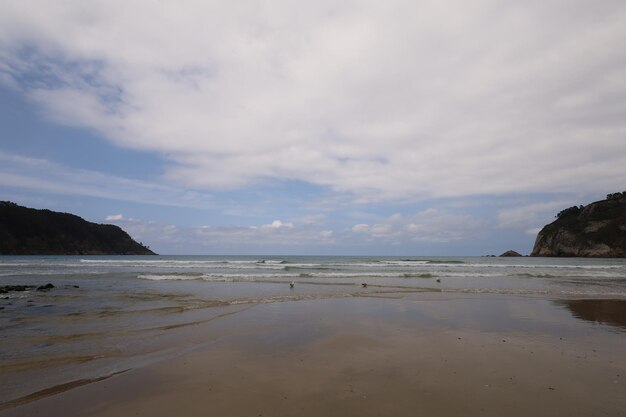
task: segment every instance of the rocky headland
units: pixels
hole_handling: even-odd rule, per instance
[[[519,253],[513,250],[509,250],[498,256],[501,257],[520,257],[523,256]]]
[[[543,228],[538,234],[531,256],[578,257],[626,257],[626,191],[607,195],[607,199],[591,203],[585,206],[574,206],[566,209],[557,214],[557,219]]]
[[[146,246],[133,240],[124,230],[117,226],[109,224],[100,224],[92,223],[72,214],[28,208],[3,200],[0,204],[0,254],[5,255],[152,255],[156,254]]]

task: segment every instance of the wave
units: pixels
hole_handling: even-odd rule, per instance
[[[193,280],[216,281],[247,281],[264,280],[268,279],[275,280],[300,278],[323,279],[347,279],[370,278],[380,278],[384,279],[395,278],[429,278],[446,277],[450,278],[477,277],[504,277],[499,274],[475,273],[440,273],[436,272],[412,273],[399,271],[395,272],[346,272],[336,271],[334,272],[300,272],[272,273],[250,273],[246,274],[230,273],[178,274],[138,274],[136,277],[140,279],[157,280]]]
[[[454,265],[463,264],[467,264],[467,262],[458,260],[430,260],[426,262],[429,264],[443,264],[441,265],[449,264]]]
[[[575,269],[592,270],[615,269],[621,269],[626,271],[626,265],[577,265],[555,264],[505,264],[473,263],[468,263],[463,266],[471,267],[498,268],[517,268],[540,269]]]
[[[251,281],[267,279],[274,279],[278,280],[282,279],[305,278],[367,278],[406,278],[405,274],[401,273],[361,272],[311,272],[307,273],[260,273],[248,274],[226,273],[187,274],[139,274],[135,277],[139,279],[158,280],[199,280],[210,281],[214,280],[223,281],[238,280],[247,281]]]
[[[161,281],[162,280],[200,280],[203,276],[200,274],[138,274],[137,278],[141,279]]]
[[[537,274],[529,273],[515,273],[510,275],[510,276],[526,278],[556,278],[560,276],[546,273],[541,274],[541,273]]]
[[[112,267],[124,267],[174,269],[172,268],[183,269],[262,269],[282,270],[286,269],[285,261],[273,260],[233,261],[219,260],[221,261],[211,260],[195,260],[191,261],[183,260],[87,260],[83,259],[79,262],[89,265]]]
[[[229,282],[240,281],[251,281],[268,279],[291,278],[298,278],[298,274],[230,274],[192,274],[188,275],[182,274],[139,274],[136,278],[157,281],[164,281],[173,280],[177,281],[186,280],[213,281]]]
[[[505,274],[497,272],[477,271],[435,271],[419,272],[393,271],[342,271],[333,270],[329,271],[314,271],[300,272],[296,271],[284,272],[230,273],[225,272],[197,273],[180,273],[176,274],[166,273],[142,273],[135,276],[140,279],[157,280],[192,280],[215,281],[244,281],[293,279],[298,278],[323,279],[348,279],[371,278],[389,279],[394,278],[406,279],[415,278],[425,279],[434,278],[447,278],[452,279],[475,278],[508,279],[524,278],[563,279],[567,276],[544,273],[521,273],[517,272]],[[579,279],[585,279],[590,277],[584,275],[576,276],[569,275],[568,278]],[[625,277],[609,276],[605,277],[595,276],[593,278],[609,278],[621,280]]]
[[[280,264],[285,264],[288,262],[284,260],[277,260],[269,259],[267,260],[260,260],[255,262],[258,264],[273,264],[271,265]]]
[[[292,280],[299,284],[318,285],[344,285],[353,286],[361,290],[360,281],[355,278],[392,278],[407,279],[406,284],[402,284],[398,281],[390,281],[386,285],[384,281],[370,282],[370,287],[382,292],[413,291],[429,291],[453,293],[493,294],[567,296],[607,296],[626,297],[626,290],[621,290],[621,286],[610,286],[605,289],[601,289],[597,286],[576,288],[568,287],[517,288],[515,287],[495,288],[488,285],[475,288],[467,288],[459,281],[449,281],[453,286],[442,287],[425,287],[417,283],[422,279],[430,280],[438,277],[451,278],[457,278],[451,275],[394,273],[381,276],[377,273],[365,274],[287,273],[289,274],[192,274],[188,275],[180,274],[139,274],[137,278],[152,280],[192,280],[208,282],[247,282],[261,284],[278,284],[282,285]],[[294,301],[302,298],[299,294],[292,296],[271,296],[267,298],[259,297],[221,301],[233,304],[286,301]],[[323,282],[315,280],[325,278],[346,278],[350,281],[333,281]],[[355,290],[339,296],[359,296],[359,292]],[[319,298],[321,294],[308,294],[305,298]],[[338,295],[329,294],[321,297],[333,297]],[[368,295],[374,295],[377,291],[369,291]],[[461,284],[459,287],[455,283]]]
[[[284,263],[284,261],[245,260],[169,260],[165,259],[145,260],[147,259],[135,260],[110,259],[104,260],[82,259],[81,258],[80,263],[85,264],[108,265],[187,265],[218,265],[222,264],[245,265],[272,264]]]
[[[410,261],[412,260],[376,260],[378,261],[364,262],[339,262],[317,263],[287,263],[287,269],[323,269],[346,268],[367,268],[380,269],[387,268],[426,267],[429,265],[456,265],[464,263],[462,262],[452,262],[420,260]]]
[[[430,273],[405,273],[401,275],[406,278],[433,278],[437,276],[437,275]]]

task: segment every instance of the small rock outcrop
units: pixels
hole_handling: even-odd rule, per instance
[[[498,256],[503,257],[520,257],[523,256],[519,253],[513,250],[509,250]]]
[[[585,206],[573,206],[558,213],[556,220],[543,228],[537,236],[531,256],[578,257],[626,257],[626,192],[607,195],[607,199],[595,202]]]
[[[0,201],[0,255],[155,255],[149,248],[135,241],[124,231],[120,227],[109,224],[98,224],[89,222],[75,215],[47,210],[41,210],[24,207],[11,202]]]
[[[33,285],[8,285],[0,286],[0,294],[6,294],[10,292],[22,292],[31,290],[35,289],[38,291],[46,292],[56,287],[53,284],[49,283],[48,284],[39,286]]]

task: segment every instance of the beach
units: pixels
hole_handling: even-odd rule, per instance
[[[182,259],[165,259],[168,264],[146,266],[135,259],[123,267],[116,258],[105,266],[62,258],[19,269],[32,272],[18,277],[10,268],[16,259],[3,260],[6,282],[30,280],[51,280],[59,291],[4,299],[3,321],[2,394],[1,416],[118,416],[122,415],[255,416],[519,415],[619,416],[626,407],[626,329],[625,264],[621,261],[438,259],[366,259],[285,259],[272,262],[245,259],[227,260],[197,268],[175,264]],[[43,319],[37,308],[54,312]],[[216,259],[183,260],[199,264]],[[217,279],[214,269],[227,270]],[[79,289],[70,286],[82,279]],[[235,274],[227,265],[237,265]]]

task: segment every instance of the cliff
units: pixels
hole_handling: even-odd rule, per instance
[[[75,215],[44,210],[39,210],[20,206],[10,202],[0,202],[0,254],[7,255],[155,255],[150,249],[135,241],[125,232],[117,226],[108,224],[99,224],[88,222]]]
[[[574,206],[560,212],[554,222],[545,226],[538,234],[531,256],[605,257],[626,257],[626,192],[608,195],[606,200],[597,201],[586,206]]]

